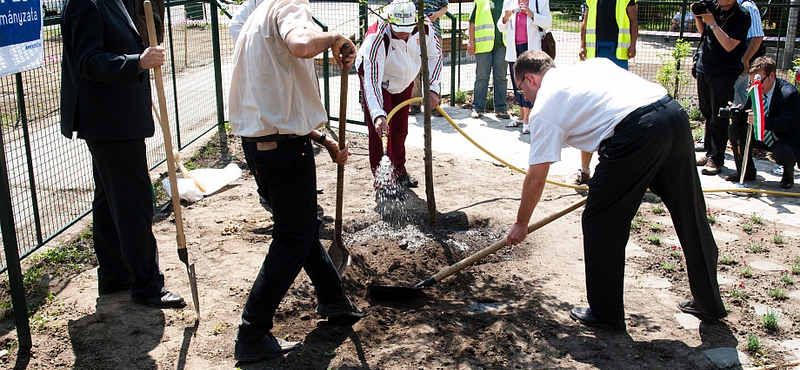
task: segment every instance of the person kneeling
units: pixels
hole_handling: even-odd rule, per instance
[[[794,179],[794,168],[800,155],[800,95],[795,87],[787,81],[776,77],[776,65],[774,60],[768,57],[759,57],[752,64],[749,70],[750,80],[754,80],[756,75],[762,76],[762,92],[764,100],[764,124],[765,130],[763,141],[756,140],[755,136],[751,137],[750,149],[754,147],[770,151],[776,163],[783,166],[783,174],[780,184],[780,188],[787,189],[793,187]],[[729,138],[733,149],[737,172],[724,178],[729,181],[740,181],[744,154],[749,127],[753,122],[752,114],[742,114],[729,128]],[[756,178],[756,169],[752,157],[752,153],[748,153],[744,179],[750,181]],[[748,98],[745,107],[751,107],[751,98]]]

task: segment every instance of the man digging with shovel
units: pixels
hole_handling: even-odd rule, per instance
[[[347,146],[340,149],[337,143],[318,130],[327,120],[327,114],[321,101],[313,57],[330,48],[339,66],[352,64],[355,53],[339,56],[344,46],[348,44],[352,52],[356,47],[345,37],[336,33],[319,31],[313,22],[309,0],[265,0],[247,20],[236,43],[229,104],[231,128],[234,134],[242,136],[245,158],[258,182],[266,185],[268,199],[272,205],[274,224],[270,247],[244,306],[233,357],[238,361],[249,362],[279,356],[303,346],[297,342],[289,342],[272,335],[273,318],[279,304],[301,269],[305,270],[315,288],[319,304],[316,312],[325,317],[363,317],[363,311],[351,303],[344,293],[338,272],[319,240],[319,222],[316,216],[316,168],[311,139],[324,146],[335,163],[344,165],[349,154]]]
[[[669,210],[686,259],[688,276],[693,299],[680,302],[678,308],[703,320],[716,320],[726,317],[726,312],[720,297],[716,273],[718,251],[706,217],[706,207],[694,162],[693,143],[687,114],[666,92],[664,88],[626,71],[605,58],[596,58],[556,70],[553,60],[542,51],[528,51],[519,56],[515,65],[515,78],[526,99],[533,102],[530,124],[531,142],[528,171],[524,183],[516,222],[507,234],[507,245],[519,244],[526,238],[530,218],[542,194],[550,164],[559,160],[562,146],[566,144],[584,151],[598,152],[600,162],[589,184],[589,193],[582,219],[588,308],[574,307],[569,316],[585,325],[618,330],[625,330],[623,299],[625,254],[631,222],[648,187],[663,200]]]

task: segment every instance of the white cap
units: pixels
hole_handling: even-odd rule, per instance
[[[411,33],[417,24],[417,11],[413,2],[406,0],[395,0],[387,6],[386,15],[387,22],[391,24],[393,31],[400,32]]]

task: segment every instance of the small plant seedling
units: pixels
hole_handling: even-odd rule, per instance
[[[327,357],[334,357],[336,356],[336,352],[335,349],[333,349],[329,350],[323,351],[323,355]]]
[[[671,261],[663,261],[661,265],[662,269],[667,272],[673,272],[677,270],[677,264]]]
[[[751,239],[750,239],[747,245],[748,250],[755,253],[760,252],[762,249],[762,242]]]
[[[640,210],[634,218],[634,222],[635,221],[638,223],[644,223],[646,220],[642,215]]]
[[[798,257],[793,262],[791,270],[793,275],[800,275],[800,257]]]
[[[664,213],[665,212],[665,208],[663,204],[657,204],[652,207],[652,212],[655,214],[659,215]]]
[[[762,323],[765,329],[769,331],[776,331],[778,328],[778,314],[770,311],[770,312],[766,313],[762,318]]]
[[[773,239],[774,244],[778,245],[783,244],[783,236],[781,232],[777,230],[774,230]]]
[[[745,296],[744,292],[743,287],[733,286],[730,291],[729,294],[731,298],[738,299],[744,298]]]
[[[675,258],[679,258],[681,256],[682,252],[681,253],[681,248],[677,246],[673,246],[670,251],[669,255]]]
[[[227,327],[227,323],[216,323],[213,325],[213,329],[211,333],[211,334],[216,336],[224,333]]]
[[[749,266],[745,264],[744,265],[741,271],[741,275],[746,278],[752,278],[754,274],[754,273],[753,269]]]
[[[719,262],[720,264],[725,265],[732,265],[736,263],[735,259],[730,255],[728,254],[724,254],[720,257]]]
[[[753,231],[753,224],[750,222],[745,222],[741,227],[744,232],[749,233]]]
[[[652,244],[656,245],[660,245],[660,238],[656,235],[649,235],[647,238],[648,241]]]
[[[716,214],[712,212],[710,208],[707,208],[707,219],[710,225],[714,225],[716,222]]]
[[[651,222],[648,226],[650,230],[657,233],[658,232],[662,231],[662,227],[659,223],[655,222]]]
[[[794,284],[794,279],[788,270],[786,270],[781,273],[781,281],[786,284]]]
[[[759,224],[759,225],[763,223],[763,220],[760,214],[754,213],[750,215],[750,221],[754,224]]]
[[[640,223],[638,222],[635,219],[631,221],[631,229],[636,230],[640,230]]]
[[[760,341],[758,337],[754,334],[750,334],[748,337],[747,346],[746,348],[748,352],[755,354],[759,353],[761,349]]]
[[[768,291],[768,295],[774,299],[777,300],[783,300],[787,298],[785,289],[776,287],[771,287]]]

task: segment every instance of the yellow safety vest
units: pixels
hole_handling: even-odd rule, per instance
[[[495,25],[490,6],[490,0],[477,0],[474,2],[475,20],[475,38],[474,42],[475,46],[475,53],[485,53],[493,50],[495,35]]]
[[[631,44],[631,38],[630,21],[627,14],[627,6],[630,1],[624,0],[617,0],[616,4],[615,15],[619,31],[618,30],[617,47],[615,53],[616,58],[620,60],[628,60],[628,50]],[[585,49],[587,58],[594,58],[596,55],[597,39],[596,28],[597,4],[598,0],[587,0],[587,22],[585,38]]]

